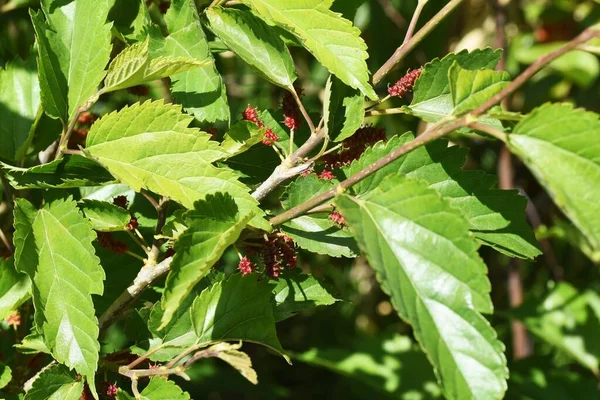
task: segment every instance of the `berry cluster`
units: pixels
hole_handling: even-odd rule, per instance
[[[338,152],[325,155],[322,159],[325,164],[325,168],[330,169],[340,168],[349,164],[360,157],[367,147],[371,146],[379,141],[386,141],[386,134],[385,129],[369,126],[365,126],[358,129],[353,135],[342,142],[342,150]]]
[[[416,81],[420,76],[423,68],[419,68],[414,70],[411,70],[394,84],[394,85],[388,88],[388,94],[392,97],[402,97],[407,94],[411,92]]]
[[[327,180],[332,180],[334,177],[334,175],[332,171],[325,169],[322,172],[316,176],[320,179]]]
[[[116,383],[110,383],[105,381],[102,386],[103,386],[103,391],[106,397],[111,398],[116,398],[118,390],[118,387]]]
[[[73,130],[73,133],[70,137],[68,143],[68,148],[73,149],[77,149],[81,146],[85,146],[86,139],[89,132],[89,128],[98,118],[98,116],[86,111],[80,114],[77,120],[78,127]]]
[[[284,267],[290,269],[295,268],[297,264],[297,256],[293,241],[287,236],[275,233],[269,236],[264,240],[259,248],[247,248],[246,253],[251,256],[261,256],[265,274],[271,278],[275,279],[280,276]],[[250,274],[256,270],[256,266],[247,255],[241,258],[237,269],[244,275]]]
[[[97,236],[98,242],[101,246],[114,253],[119,255],[123,254],[129,250],[128,246],[126,243],[116,240],[111,232],[97,232]]]
[[[288,92],[283,95],[282,106],[284,117],[284,123],[289,129],[296,130],[299,128],[301,120],[300,111],[293,95]],[[301,88],[294,88],[298,96],[302,96],[303,94]]]
[[[264,124],[260,120],[258,116],[257,109],[249,105],[248,105],[246,109],[242,114],[243,119],[247,121],[252,122],[260,128],[264,128]],[[271,128],[267,128],[264,135],[264,139],[262,141],[263,144],[269,146],[273,145],[279,138]]]
[[[117,206],[126,210],[128,210],[129,204],[129,202],[126,196],[122,195],[114,197],[113,200],[113,204]],[[129,231],[135,231],[139,226],[139,224],[137,219],[132,213],[130,221],[127,223],[126,228]]]
[[[347,225],[345,219],[342,214],[341,214],[337,211],[333,211],[329,214],[328,218],[333,222],[340,227],[346,226]]]
[[[19,326],[21,325],[21,316],[19,312],[20,311],[13,311],[7,318],[7,324],[15,329]]]

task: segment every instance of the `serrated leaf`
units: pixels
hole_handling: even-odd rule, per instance
[[[110,202],[85,199],[80,202],[79,207],[85,216],[90,222],[94,230],[103,232],[122,231],[126,229],[126,225],[131,221],[131,214],[126,210]]]
[[[305,215],[292,219],[281,226],[281,230],[291,237],[300,247],[309,251],[334,257],[357,257],[358,249],[354,240],[348,230],[339,227],[328,218],[328,213],[315,214]],[[319,179],[314,173],[304,177],[299,177],[287,187],[283,197],[282,205],[285,210],[292,208],[308,200],[312,197],[324,192],[334,187],[337,182],[330,180]]]
[[[1,362],[0,363],[0,389],[1,389],[7,386],[12,379],[12,371],[10,367],[5,364]]]
[[[294,90],[293,83],[297,77],[294,67],[293,59],[283,41],[272,28],[249,11],[230,8],[207,8],[206,15],[210,24],[210,28],[230,49],[247,63],[256,68],[262,77],[276,85],[289,90]]]
[[[7,260],[0,258],[0,320],[4,320],[7,317],[31,296],[31,281],[25,274],[19,273],[15,270],[12,258]]]
[[[575,109],[569,104],[547,104],[536,109],[518,124],[508,139],[508,145],[511,151],[521,158],[552,197],[554,201],[565,213],[586,237],[595,249],[600,249],[600,184],[600,148],[597,144],[600,139],[600,124],[597,114],[580,109]]]
[[[418,399],[429,400],[442,397],[440,388],[436,384],[436,380],[426,357],[407,336],[385,334],[374,337],[361,337],[354,342],[352,346],[319,348],[312,348],[302,353],[293,355],[294,359],[314,366],[328,369],[341,375],[346,376],[348,381],[360,381],[375,389],[374,398],[385,398],[407,400]]]
[[[366,178],[351,188],[352,192],[361,195],[376,188],[388,174],[400,174],[426,181],[430,187],[436,190],[456,208],[466,218],[475,237],[483,243],[511,257],[528,258],[532,259],[540,254],[539,246],[531,228],[528,224],[525,217],[526,199],[514,191],[490,189],[496,185],[496,178],[481,171],[466,171],[461,169],[466,160],[467,150],[458,146],[448,147],[447,140],[439,140],[425,146],[418,148]],[[393,137],[387,143],[381,142],[366,150],[360,158],[344,170],[347,176],[351,176],[414,138],[410,132],[398,137]]]
[[[0,166],[11,186],[16,189],[36,189],[59,188],[61,189],[100,185],[114,180],[111,174],[97,163],[87,158],[77,155],[70,155],[58,160],[51,161],[50,163],[39,165],[29,168],[22,168],[16,167],[0,162]]]
[[[177,103],[182,104],[185,110],[201,121],[211,123],[222,121],[229,122],[230,116],[225,86],[221,77],[214,64],[192,70],[171,76],[171,89],[173,97]],[[193,0],[173,0],[165,18],[170,35],[164,40],[164,46],[158,53],[165,56],[192,58],[198,60],[213,59],[205,35],[200,24],[197,10]]]
[[[92,244],[95,234],[90,224],[80,213],[75,202],[71,200],[59,200],[48,203],[40,210],[35,210],[27,200],[19,199],[15,201],[15,265],[18,270],[26,273],[32,280],[36,327],[56,360],[75,370],[86,377],[92,388],[97,367],[99,349],[98,336],[99,330],[91,295],[102,295],[103,289],[104,273],[95,254]]]
[[[543,301],[539,302],[534,299],[526,301],[522,307],[515,312],[516,317],[523,321],[528,330],[546,342],[565,352],[583,366],[590,369],[597,376],[600,372],[600,348],[597,344],[597,334],[600,329],[600,296],[593,290],[580,291],[566,282],[560,282]]]
[[[160,377],[151,378],[149,383],[141,393],[141,400],[189,400],[190,398],[189,394],[181,389],[175,382]]]
[[[442,59],[435,59],[424,66],[421,74],[415,84],[413,94],[413,99],[409,107],[413,114],[429,122],[436,122],[448,115],[453,108],[448,73],[451,66],[456,62],[461,68],[469,70],[476,70],[484,68],[493,69],[497,64],[500,59],[501,51],[488,48],[481,50],[475,50],[471,52],[464,50],[458,53],[450,53]]]
[[[221,146],[224,149],[232,156],[243,153],[262,140],[264,135],[264,130],[253,123],[248,121],[239,121],[230,128],[230,129],[224,136]]]
[[[184,219],[188,228],[176,241],[174,247],[176,251],[167,280],[161,303],[164,312],[159,330],[167,325],[185,297],[189,295],[196,284],[207,274],[210,269],[228,247],[235,242],[252,217],[252,214],[239,212],[235,202],[231,196],[218,193],[214,196],[208,195],[205,201],[199,201],[195,204],[195,208],[184,215]]]
[[[331,305],[339,300],[332,296],[319,280],[312,275],[299,273],[297,270],[292,270],[283,275],[276,283],[273,293],[275,301],[274,312],[275,320],[278,322],[291,317],[301,311],[324,305]]]
[[[336,77],[331,76],[331,92],[328,98],[329,101],[327,105],[328,111],[327,126],[330,138],[334,142],[340,142],[354,134],[361,126],[363,122],[365,113],[364,106],[364,100],[359,90],[349,87]]]
[[[254,226],[269,230],[269,223],[262,218],[263,213],[258,207],[258,202],[250,196],[248,187],[238,181],[237,172],[224,167],[215,167],[212,163],[226,158],[230,155],[215,142],[210,140],[210,135],[195,128],[187,128],[193,118],[181,112],[180,106],[163,104],[162,100],[129,106],[104,116],[95,122],[88,135],[86,153],[102,164],[116,177],[129,185],[138,192],[143,188],[170,198],[190,209],[194,207],[194,202],[219,191],[231,194],[235,199],[241,213],[255,212],[256,217],[251,221]]]
[[[272,286],[264,280],[257,282],[256,275],[243,276],[239,274],[234,274],[224,281],[216,283],[202,292],[194,301],[191,311],[192,322],[197,335],[199,345],[204,345],[220,341],[246,341],[261,344],[285,355],[277,337],[271,301],[272,297]]]
[[[113,22],[113,34],[116,30],[116,36],[120,38],[124,43],[132,44],[140,40],[143,35],[145,27],[151,23],[151,19],[144,0],[121,0],[115,2],[108,15],[108,20]]]
[[[33,329],[34,333],[31,333],[22,339],[21,343],[15,344],[14,347],[18,349],[20,353],[27,354],[31,354],[44,353],[49,354],[51,353],[44,342],[44,340],[40,334],[35,331],[35,326]]]
[[[84,383],[82,379],[77,379],[76,374],[63,365],[53,365],[43,371],[37,379],[33,383],[32,387],[25,395],[24,400],[79,400],[84,388]]]
[[[110,4],[110,0],[81,0],[57,3],[50,0],[44,0],[42,6],[46,19],[39,13],[30,12],[38,41],[38,64],[42,103],[45,111],[52,117],[61,119],[64,125],[74,116],[80,106],[93,96],[105,73],[104,69],[110,58],[111,47],[111,24],[106,23]]]
[[[253,384],[258,384],[257,372],[253,369],[250,357],[245,353],[239,350],[241,347],[242,343],[234,344],[222,342],[203,350],[209,354],[214,353],[216,357],[224,361],[234,368],[245,378]]]
[[[34,59],[31,57],[25,61],[18,59],[7,64],[4,70],[0,69],[0,122],[0,157],[13,160],[21,158],[24,154],[33,136],[33,126],[38,114],[40,103],[40,88]]]
[[[305,48],[325,67],[347,85],[355,89],[359,89],[363,94],[373,100],[377,100],[377,96],[369,82],[369,72],[365,61],[368,57],[367,47],[360,35],[359,29],[353,26],[351,21],[344,19],[341,14],[329,10],[334,0],[244,0],[243,2],[254,9],[258,14],[269,22],[280,27],[296,36]]]
[[[197,60],[193,58],[162,56],[151,58],[149,54],[149,36],[145,41],[133,44],[124,50],[110,63],[104,83],[105,87],[101,91],[105,93],[138,85],[175,74],[212,64],[214,60]]]
[[[456,60],[448,71],[449,87],[452,100],[453,109],[450,115],[461,115],[473,110],[506,87],[510,81],[510,76],[507,72],[488,69],[469,70],[462,68]]]
[[[507,368],[502,345],[496,338],[496,333],[481,313],[492,313],[493,307],[489,294],[491,286],[486,274],[487,268],[478,255],[476,242],[469,232],[467,221],[434,191],[423,182],[400,176],[392,176],[374,190],[359,198],[345,194],[337,195],[335,203],[353,231],[370,264],[376,271],[383,290],[391,296],[392,304],[403,319],[412,325],[416,338],[434,366],[446,397],[450,399],[478,398],[501,399],[506,391]]]

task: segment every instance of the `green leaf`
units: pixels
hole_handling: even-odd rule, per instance
[[[256,275],[243,276],[239,274],[234,274],[224,281],[218,282],[206,289],[195,299],[191,310],[192,322],[197,335],[199,345],[205,345],[221,341],[245,341],[257,343],[270,348],[284,355],[283,350],[277,337],[273,315],[272,294],[272,286],[265,280],[257,282]]]
[[[303,353],[292,355],[294,359],[319,367],[325,368],[347,377],[349,382],[359,381],[375,389],[376,398],[384,398],[382,394],[391,394],[393,398],[405,400],[441,398],[441,390],[436,384],[435,376],[432,372],[427,359],[408,337],[404,336],[387,334],[372,338],[362,337],[349,348],[312,348]]]
[[[82,379],[77,379],[76,374],[63,365],[53,365],[41,373],[39,377],[34,381],[32,387],[25,395],[25,400],[79,400],[84,388],[84,383]]]
[[[292,270],[284,274],[276,283],[273,293],[275,299],[274,314],[275,320],[278,322],[291,317],[301,311],[324,305],[331,305],[339,300],[332,296],[319,280],[312,275],[307,274],[303,274],[296,270]]]
[[[214,7],[207,9],[206,14],[210,24],[210,29],[236,54],[247,63],[256,68],[262,77],[274,84],[289,90],[294,90],[293,83],[297,77],[295,72],[293,59],[283,41],[272,28],[249,11],[235,9]]]
[[[242,153],[261,141],[264,135],[264,130],[259,128],[258,126],[251,122],[247,121],[239,121],[232,126],[229,131],[224,136],[221,146],[224,149],[232,156]]]
[[[145,27],[150,24],[151,20],[149,13],[144,0],[122,0],[115,1],[108,15],[108,20],[113,22],[113,33],[123,41],[128,44],[132,44],[140,40],[143,36]]]
[[[194,208],[194,202],[218,191],[227,192],[234,197],[242,213],[254,212],[256,217],[252,220],[252,224],[263,229],[269,229],[269,223],[262,218],[263,213],[258,207],[258,202],[250,196],[248,187],[238,181],[238,176],[235,171],[222,167],[217,168],[211,164],[230,155],[215,142],[210,140],[210,135],[188,126],[193,118],[181,112],[180,105],[166,105],[161,101],[135,104],[104,116],[95,122],[88,135],[86,152],[103,165],[116,177],[129,185],[138,192],[143,188],[170,198],[180,203],[187,208]]]
[[[329,101],[327,105],[328,111],[327,127],[331,140],[335,142],[340,142],[354,134],[362,125],[365,113],[363,97],[359,91],[346,85],[336,77],[331,76],[331,91],[328,97]]]
[[[10,367],[1,362],[0,363],[0,389],[1,389],[7,386],[12,379],[12,371]]]
[[[448,71],[449,84],[449,88],[451,95],[453,108],[451,115],[461,115],[473,110],[506,87],[510,81],[510,75],[506,72],[489,69],[470,70],[462,68],[456,60]]]
[[[16,167],[0,162],[0,166],[11,186],[17,189],[37,189],[58,188],[62,189],[79,187],[100,185],[114,180],[110,173],[97,163],[87,158],[77,155],[73,155],[45,164],[39,165],[29,168],[22,168]]]
[[[448,72],[455,62],[462,68],[467,70],[492,69],[496,66],[500,59],[501,51],[487,48],[482,50],[475,50],[471,52],[464,50],[458,53],[450,53],[442,59],[435,59],[424,66],[421,74],[414,87],[413,95],[413,99],[409,107],[413,114],[429,122],[436,122],[449,115],[453,109]]]
[[[209,354],[215,354],[216,357],[226,362],[234,368],[245,378],[253,384],[257,384],[258,380],[256,372],[252,367],[252,363],[250,357],[245,353],[239,350],[242,346],[241,342],[237,344],[233,344],[222,342],[209,347],[209,348],[202,350]]]
[[[160,377],[151,378],[149,383],[141,393],[141,400],[189,400],[190,398],[188,393],[184,391],[172,381]]]
[[[149,36],[145,41],[133,44],[124,50],[111,62],[104,82],[105,86],[102,91],[105,93],[138,85],[172,75],[208,65],[213,63],[212,59],[203,61],[192,58],[160,56],[152,59],[149,54]]]
[[[104,69],[109,60],[111,51],[111,24],[106,23],[110,4],[110,0],[87,0],[67,1],[59,3],[48,0],[43,0],[43,9],[46,19],[41,14],[30,11],[38,42],[38,66],[43,108],[50,116],[61,119],[65,126],[75,114],[79,106],[83,105],[96,91],[105,74]]]
[[[184,109],[199,120],[204,122],[213,123],[219,121],[229,121],[230,115],[227,99],[225,85],[214,64],[192,70],[171,76],[172,83],[171,88],[172,94],[176,102],[183,105]],[[162,55],[166,56],[191,58],[202,61],[213,58],[208,43],[199,21],[198,13],[193,0],[173,0],[165,18],[170,35],[164,40],[164,47],[158,52]]]
[[[49,354],[51,353],[44,341],[42,337],[39,333],[35,332],[28,335],[22,339],[21,343],[15,344],[14,347],[18,349],[20,353],[27,354],[31,354],[44,353]],[[32,328],[35,330],[35,327]]]
[[[597,340],[600,329],[600,296],[593,290],[580,291],[567,283],[561,282],[552,290],[544,300],[540,302],[533,300],[528,301],[519,309],[515,313],[516,317],[523,321],[527,329],[543,340],[568,354],[579,363],[594,372],[597,376],[600,372],[600,347]]]
[[[122,231],[126,229],[126,225],[130,222],[131,216],[128,211],[110,202],[86,199],[81,201],[79,207],[83,213],[90,222],[94,230],[103,232]]]
[[[195,209],[185,214],[184,218],[187,229],[176,241],[174,247],[176,251],[167,280],[161,303],[164,311],[159,329],[163,328],[167,325],[185,297],[190,294],[193,288],[208,272],[213,265],[222,255],[226,248],[235,242],[252,217],[252,214],[238,212],[238,207],[231,196],[218,193],[214,195],[208,195],[205,201],[198,201],[195,205]]]
[[[14,267],[12,258],[7,260],[0,257],[0,320],[4,320],[15,310],[30,297],[31,287],[31,281],[25,274],[21,274],[16,271]]]
[[[378,171],[352,187],[352,192],[361,195],[376,188],[389,174],[400,174],[426,181],[430,187],[436,189],[456,209],[466,218],[475,237],[484,244],[512,257],[527,258],[531,259],[541,254],[537,241],[525,217],[526,199],[514,191],[490,189],[496,185],[496,178],[481,171],[467,171],[460,169],[466,160],[467,149],[456,146],[448,147],[447,140],[439,140],[425,146],[418,148]],[[414,138],[410,132],[398,137],[393,137],[387,143],[381,142],[366,150],[360,158],[344,170],[347,176],[351,176]]]
[[[272,24],[279,26],[297,37],[305,48],[325,67],[347,85],[362,92],[366,96],[374,100],[378,98],[369,82],[369,72],[365,61],[368,57],[367,47],[360,35],[359,29],[353,26],[351,21],[344,19],[341,15],[330,10],[333,0],[244,0],[243,2],[254,9],[258,14]]]
[[[489,294],[491,287],[486,275],[487,269],[477,253],[477,244],[469,232],[467,221],[434,191],[423,182],[399,176],[392,176],[360,199],[344,193],[336,197],[336,204],[353,231],[370,264],[376,271],[383,290],[391,296],[392,304],[403,319],[412,325],[416,338],[434,366],[446,397],[450,399],[478,398],[501,399],[506,389],[507,368],[502,345],[496,338],[496,334],[481,313],[492,313],[493,307]]]
[[[102,295],[104,274],[91,242],[96,238],[91,225],[80,213],[75,202],[71,200],[59,200],[48,203],[40,210],[35,210],[27,200],[17,199],[15,203],[15,265],[17,270],[27,273],[33,284],[33,298],[35,309],[35,324],[55,359],[85,376],[92,387],[94,383],[94,375],[97,368],[99,347],[98,338],[99,330],[91,295]]]
[[[4,70],[0,69],[0,121],[0,157],[13,160],[21,158],[27,149],[33,136],[34,122],[37,118],[40,102],[40,88],[34,59],[32,57],[26,61],[17,60],[7,64]]]
[[[507,143],[511,151],[521,158],[552,197],[555,202],[587,238],[594,248],[600,249],[600,186],[600,149],[597,144],[600,137],[600,125],[597,114],[580,109],[575,109],[569,104],[547,104],[536,109],[516,126]]]
[[[321,213],[301,216],[287,222],[281,226],[281,230],[289,236],[302,248],[315,253],[327,255],[334,257],[356,257],[359,252],[355,242],[347,229],[340,228],[328,218],[328,213]],[[317,195],[335,187],[335,181],[319,179],[314,173],[304,177],[299,177],[287,187],[283,197],[282,205],[285,210],[292,208]]]

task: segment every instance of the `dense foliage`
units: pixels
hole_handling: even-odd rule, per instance
[[[0,2],[0,254],[0,397],[10,399],[302,399],[306,398],[495,399],[590,399],[599,397],[600,355],[600,128],[598,99],[600,63],[599,1],[368,0],[12,0]]]

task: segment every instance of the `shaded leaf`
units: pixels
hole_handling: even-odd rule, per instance
[[[258,14],[272,24],[276,25],[293,34],[312,55],[334,75],[347,85],[353,88],[358,89],[366,96],[374,100],[378,97],[369,83],[369,72],[365,61],[368,57],[367,47],[360,35],[359,29],[353,26],[351,21],[330,10],[333,0],[244,0],[243,2],[254,9]]]
[[[354,134],[362,125],[365,113],[363,97],[359,91],[346,85],[336,77],[331,76],[331,92],[329,96],[327,127],[331,140],[335,142],[340,142]]]
[[[263,213],[258,207],[258,202],[250,196],[248,187],[238,181],[237,172],[224,167],[215,167],[212,163],[226,158],[229,154],[215,142],[209,140],[211,136],[195,128],[187,128],[193,118],[181,112],[180,106],[154,101],[130,106],[104,116],[94,123],[88,135],[86,152],[107,168],[113,175],[139,192],[142,188],[170,198],[180,203],[187,208],[193,208],[195,201],[204,199],[208,195],[219,191],[231,193],[242,213],[254,212],[256,216],[252,221],[252,225],[269,230],[269,223],[262,218]]]
[[[12,379],[12,371],[10,367],[1,362],[0,363],[0,389],[1,389],[7,386]]]
[[[41,373],[39,377],[34,381],[32,387],[25,395],[24,400],[79,400],[84,388],[84,383],[82,379],[77,379],[76,374],[63,365],[53,365]]]
[[[144,29],[151,21],[149,13],[144,0],[122,0],[115,1],[108,15],[108,20],[113,22],[114,32],[117,31],[117,35],[124,43],[132,44],[140,40],[144,33]]]
[[[495,71],[491,69],[487,69],[471,70],[462,68],[456,60],[448,71],[449,87],[451,95],[453,108],[450,115],[461,115],[473,110],[506,87],[510,81],[510,77],[508,73],[503,71]]]
[[[241,342],[237,344],[232,344],[224,342],[221,342],[201,351],[209,353],[215,353],[215,357],[219,358],[227,363],[237,370],[241,375],[253,384],[257,384],[258,380],[256,372],[252,367],[252,363],[250,357],[245,353],[239,350],[241,347]]]
[[[552,197],[554,201],[565,213],[586,237],[595,249],[600,249],[600,184],[600,148],[598,144],[600,137],[600,124],[597,114],[580,109],[575,109],[569,104],[547,104],[534,110],[514,128],[514,133],[509,136],[507,144],[512,152],[521,158]]]
[[[37,117],[40,104],[40,89],[35,62],[32,57],[26,61],[17,60],[7,63],[4,70],[0,69],[0,122],[0,157],[11,159],[18,159],[23,156],[33,137],[34,123]]]
[[[31,296],[31,281],[25,274],[19,273],[15,270],[12,258],[6,260],[0,256],[0,320],[4,320],[15,310]]]
[[[184,220],[188,228],[176,241],[174,247],[176,251],[166,283],[161,303],[164,312],[159,330],[165,327],[180,306],[185,297],[189,295],[194,287],[208,272],[213,265],[222,255],[226,248],[235,242],[252,217],[252,214],[239,212],[235,202],[231,196],[218,193],[214,195],[208,195],[205,201],[199,201],[195,204],[195,208],[184,215]]]
[[[175,382],[159,377],[151,378],[149,383],[140,394],[139,400],[189,400],[190,398],[189,394],[181,389]],[[135,398],[126,392],[120,389],[117,394],[117,400],[132,400]]]
[[[249,149],[256,144],[260,143],[264,135],[264,130],[259,128],[258,126],[251,122],[247,121],[239,121],[231,127],[229,131],[224,136],[221,146],[224,149],[232,156],[242,153]]]
[[[122,231],[126,229],[126,225],[130,222],[131,216],[128,211],[110,202],[95,200],[83,199],[79,205],[79,207],[90,222],[94,230],[103,232]]]
[[[274,84],[289,90],[294,90],[293,83],[297,78],[294,67],[293,59],[283,41],[272,28],[259,18],[248,11],[229,8],[212,7],[206,10],[206,15],[210,23],[210,28],[230,49],[247,63],[256,68],[262,77]]]
[[[336,204],[353,231],[371,266],[375,269],[383,290],[391,296],[392,303],[401,318],[411,324],[417,339],[432,363],[441,382],[446,397],[450,399],[478,398],[501,399],[506,391],[507,368],[503,345],[496,338],[496,333],[481,313],[492,313],[493,307],[489,294],[491,287],[486,275],[487,269],[477,253],[478,246],[468,230],[467,221],[434,191],[423,182],[399,176],[392,176],[375,189],[359,199],[344,193],[336,197]]]
[[[89,222],[80,214],[74,201],[70,200],[58,200],[47,204],[40,210],[35,210],[27,200],[19,199],[15,201],[15,265],[18,270],[26,273],[32,281],[35,312],[35,325],[55,359],[85,376],[93,388],[94,374],[97,368],[99,347],[98,338],[98,322],[96,318],[91,295],[102,295],[103,289],[104,273],[95,254],[92,244],[95,234]]]

